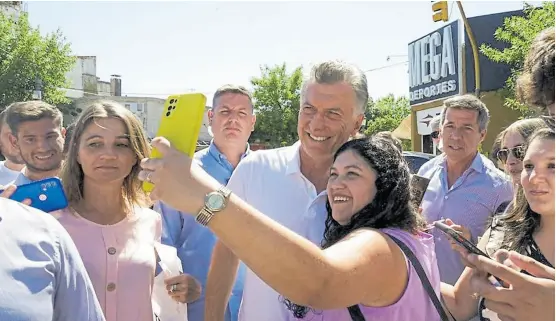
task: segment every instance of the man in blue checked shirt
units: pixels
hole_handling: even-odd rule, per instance
[[[253,107],[251,95],[246,88],[241,86],[225,85],[217,90],[214,95],[212,109],[207,113],[214,138],[209,147],[196,153],[194,158],[202,167],[206,171],[221,183],[226,184],[240,161],[249,154],[249,146],[247,142],[254,128],[256,117],[253,112]],[[183,272],[194,277],[202,284],[203,292],[200,299],[188,305],[188,321],[204,321],[205,297],[206,282],[213,249],[216,238],[210,230],[196,222],[194,216],[185,215],[163,203],[159,201],[154,207],[162,216],[163,225],[162,238],[162,243],[176,247],[183,266]],[[237,321],[242,296],[245,267],[242,263],[239,269],[232,293],[226,309],[225,321]]]
[[[429,223],[444,219],[451,219],[473,243],[477,244],[477,238],[484,234],[490,218],[500,205],[511,200],[513,196],[513,189],[506,177],[488,158],[478,153],[479,146],[485,137],[489,121],[489,112],[486,106],[476,97],[472,95],[458,95],[446,100],[441,113],[440,133],[444,153],[429,161],[420,168],[418,175],[431,179],[421,205],[423,214]],[[433,229],[432,233],[435,237],[435,246],[441,281],[453,285],[459,278],[465,267],[461,260],[459,253],[453,251],[447,238],[440,232]]]

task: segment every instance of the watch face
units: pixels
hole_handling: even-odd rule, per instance
[[[223,208],[225,199],[224,198],[221,194],[217,193],[212,193],[214,194],[209,195],[206,204],[209,209],[213,211],[217,211],[222,209]]]

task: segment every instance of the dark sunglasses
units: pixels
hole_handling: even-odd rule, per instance
[[[430,134],[430,135],[433,139],[437,139],[439,136],[439,131],[435,131]]]
[[[502,163],[506,163],[507,160],[510,154],[511,153],[516,159],[523,160],[524,152],[523,147],[524,146],[520,145],[512,148],[508,148],[500,149],[497,153],[497,157]]]

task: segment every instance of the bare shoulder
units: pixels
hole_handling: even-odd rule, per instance
[[[326,250],[327,254],[335,256],[340,255],[343,257],[351,257],[362,264],[367,264],[369,260],[373,260],[374,257],[379,256],[383,258],[392,256],[399,257],[400,251],[398,247],[387,234],[379,230],[370,228],[360,228],[350,233]]]

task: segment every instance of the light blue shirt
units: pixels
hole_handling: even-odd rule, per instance
[[[188,305],[188,321],[204,321],[205,297],[206,283],[213,249],[217,239],[210,229],[199,224],[195,220],[194,216],[187,214],[183,214],[161,202],[157,202],[154,209],[162,214],[163,229],[162,234],[162,243],[176,247],[178,255],[182,262],[184,273],[192,275],[202,284],[203,289],[200,299]],[[196,153],[194,158],[206,172],[212,176],[222,184],[227,184],[234,170],[231,164],[212,142],[209,147]],[[243,290],[243,285],[245,274],[245,265],[241,263],[226,311],[225,321],[237,321]],[[249,145],[247,151],[242,158],[249,154]]]
[[[471,165],[456,181],[449,189],[445,154],[439,155],[422,166],[419,171],[418,175],[431,179],[424,195],[422,204],[423,214],[429,223],[445,218],[449,218],[456,224],[464,226],[470,230],[473,243],[477,244],[477,238],[482,236],[488,226],[489,220],[501,203],[512,200],[513,190],[511,183],[506,177],[490,160],[478,152]],[[441,281],[449,284],[454,285],[465,268],[458,253],[452,250],[448,239],[439,231],[433,228],[432,233],[435,238],[435,246]]]
[[[0,198],[0,320],[13,321],[105,321],[102,310],[98,302],[91,282],[75,245],[66,231],[55,218],[48,214],[8,199]]]
[[[32,183],[34,181],[25,176],[23,172],[20,172],[19,174],[13,182],[7,185],[13,185],[18,186]]]

